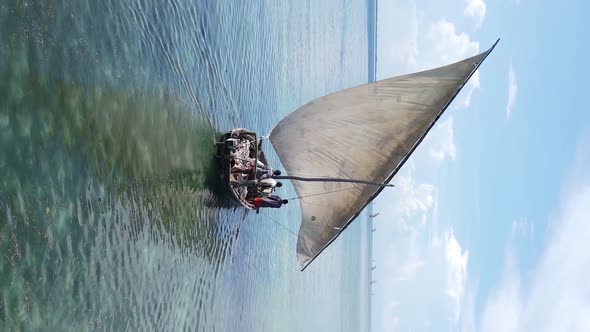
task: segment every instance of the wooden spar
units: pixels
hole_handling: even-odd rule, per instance
[[[310,177],[288,176],[271,176],[272,178],[277,179],[287,179],[300,181],[317,182],[336,182],[357,183],[371,185],[381,187],[394,187],[394,184],[389,184],[370,181],[363,180],[347,179],[338,178],[322,177]]]

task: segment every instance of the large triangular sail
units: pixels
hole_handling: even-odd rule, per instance
[[[457,63],[426,71],[387,79],[344,90],[313,100],[282,119],[271,131],[270,139],[288,175],[357,179],[382,183],[389,182],[496,44],[487,51]],[[358,183],[309,182],[293,180],[293,185],[300,199],[302,217],[297,248],[298,259],[303,269],[324,250],[383,188]]]

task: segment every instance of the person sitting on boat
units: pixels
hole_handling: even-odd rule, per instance
[[[232,173],[238,173],[247,174],[249,180],[258,179],[265,179],[270,178],[273,176],[277,176],[281,175],[281,170],[275,170],[261,163],[257,165],[256,170],[256,174],[254,177],[254,166],[250,165],[250,166],[246,168],[232,167]]]
[[[258,196],[253,198],[250,202],[256,209],[261,208],[280,208],[283,204],[287,204],[288,200],[282,198],[276,195],[268,195],[270,196],[258,197]]]
[[[260,195],[263,196],[267,196],[271,194],[277,187],[281,187],[282,183],[275,180],[271,178],[266,178],[259,181],[258,186],[260,189]]]
[[[270,178],[266,179],[260,180],[247,180],[249,179],[238,181],[230,181],[230,183],[233,188],[246,187],[255,187],[259,188],[261,193],[264,192],[270,195],[274,191],[276,187],[281,187],[282,183]]]
[[[234,181],[230,181],[230,185],[234,188],[243,187],[254,187],[258,185],[259,181],[255,180],[250,180],[246,179],[244,180]]]
[[[259,178],[263,179],[270,178],[273,176],[277,176],[281,175],[281,171],[279,170],[273,170],[273,169],[269,167],[269,168],[263,170],[258,173],[260,173],[260,177]]]
[[[232,146],[237,146],[241,142],[239,138],[235,138],[231,137],[232,138],[227,138],[226,141],[227,145]]]
[[[269,166],[263,163],[259,160],[257,160],[257,176],[260,180],[261,179],[269,178],[274,175],[275,176],[281,175],[281,171],[280,170],[276,170]]]

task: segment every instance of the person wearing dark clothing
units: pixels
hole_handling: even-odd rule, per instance
[[[252,204],[257,208],[280,208],[283,204],[287,204],[289,200],[283,199],[282,198],[276,195],[267,195],[269,196],[259,197],[254,197],[251,201]]]
[[[266,168],[258,167],[256,169],[256,173],[254,173],[254,167],[252,166],[247,167],[249,168],[244,169],[236,168],[232,168],[232,173],[239,173],[247,175],[249,180],[271,178],[272,176],[276,176],[281,175],[281,171],[279,170],[274,170],[270,168]]]

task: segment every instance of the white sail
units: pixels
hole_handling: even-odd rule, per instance
[[[381,183],[388,182],[396,173],[480,64],[494,47],[488,51],[457,63],[431,70],[383,80],[344,90],[313,100],[282,119],[271,131],[270,139],[289,175],[368,180]],[[302,217],[297,248],[298,259],[303,269],[324,250],[383,188],[359,183],[309,182],[293,180],[293,185],[300,199]]]

